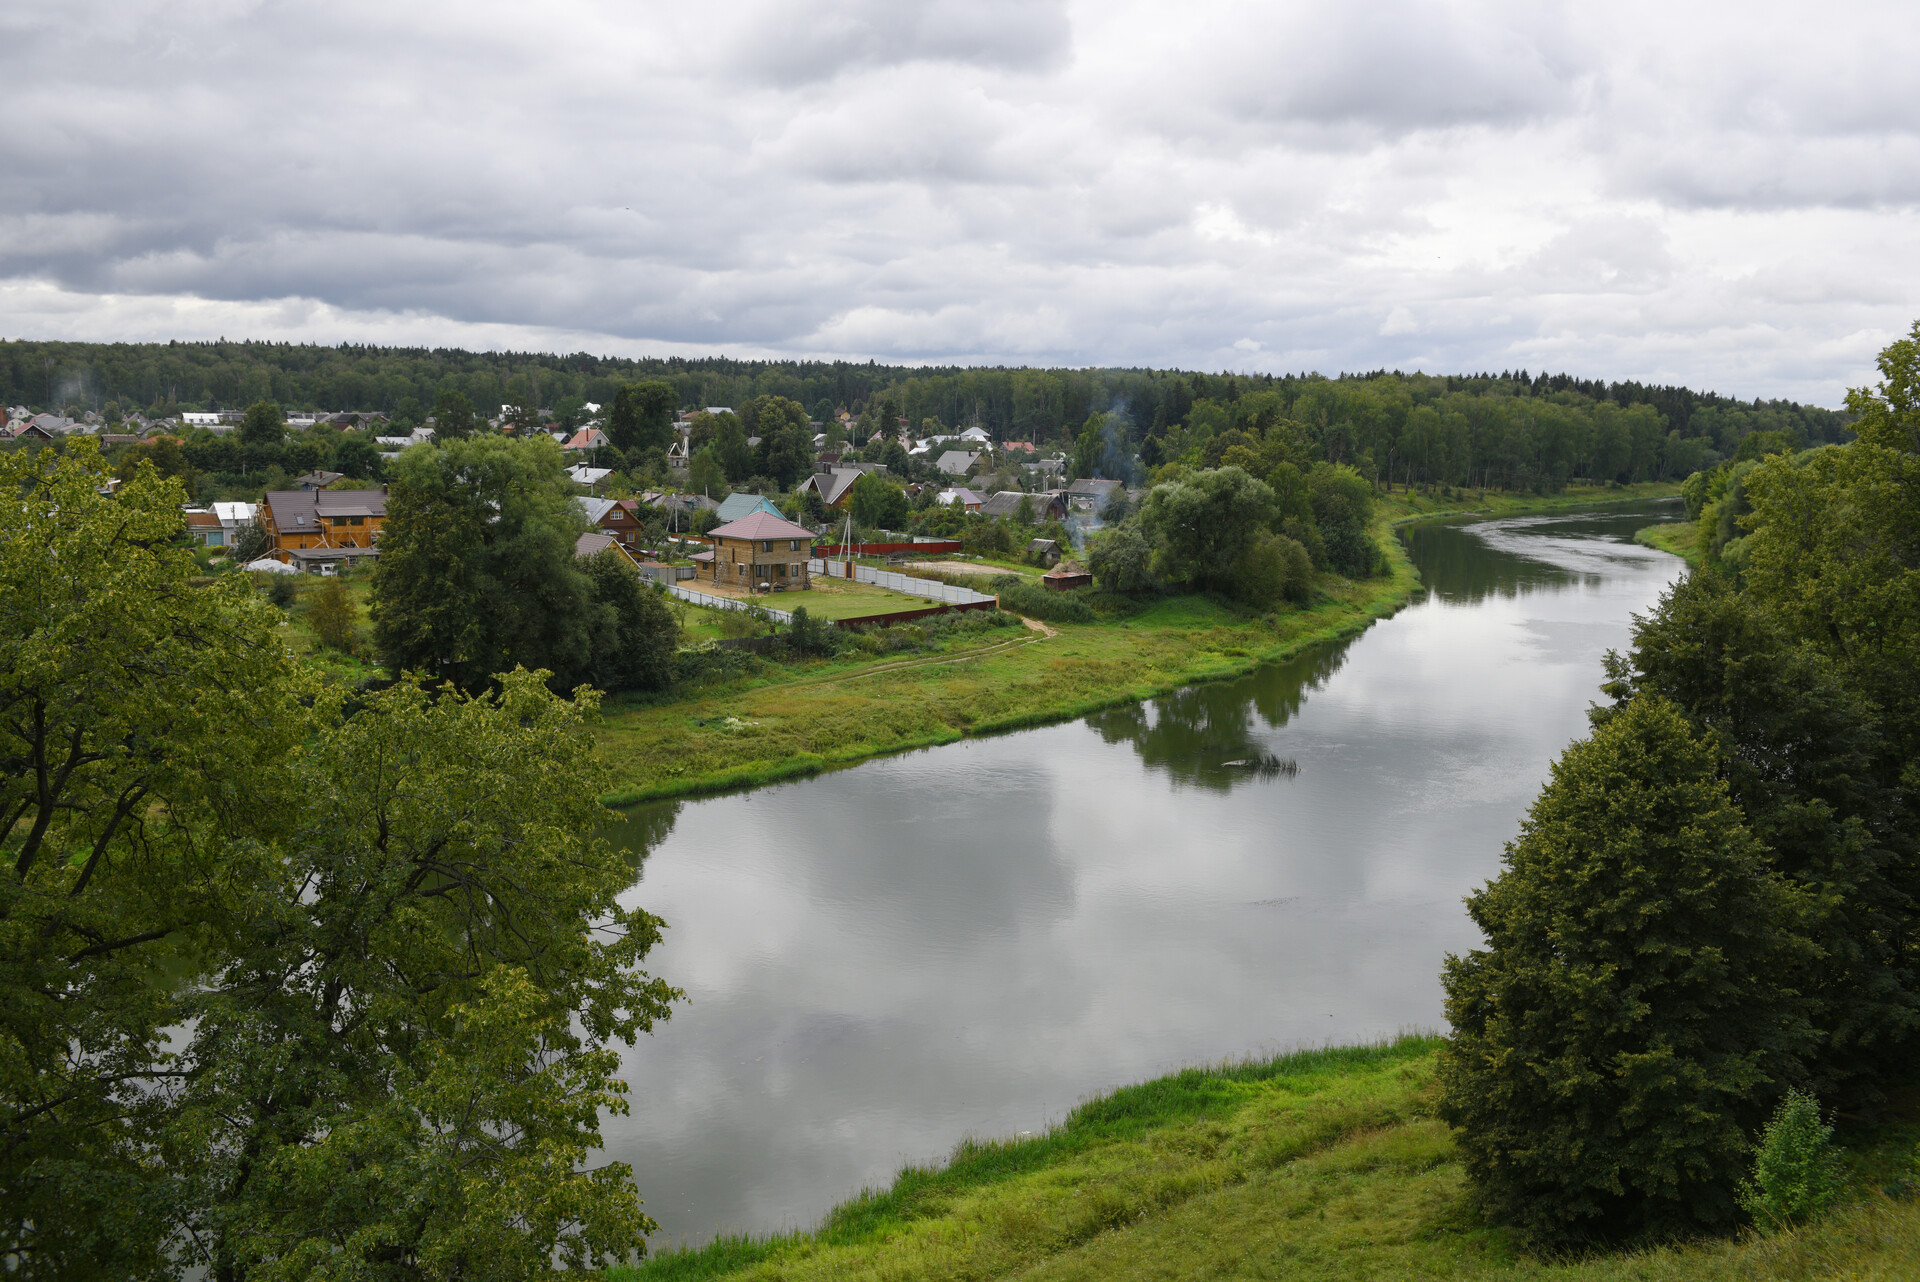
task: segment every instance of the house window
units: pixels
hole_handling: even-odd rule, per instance
[[[762,540],[762,551],[771,553],[773,541],[771,540]]]
[[[790,543],[790,550],[797,552],[802,550],[802,544],[800,540],[792,540]]]
[[[362,526],[365,518],[358,516],[347,518],[347,524],[355,527]]]
[[[612,509],[608,518],[614,521],[619,521],[623,519],[623,510],[617,507]]]

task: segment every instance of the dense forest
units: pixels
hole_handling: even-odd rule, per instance
[[[1328,462],[1351,465],[1377,484],[1482,485],[1528,490],[1552,490],[1573,479],[1626,481],[1682,477],[1736,455],[1747,436],[1766,431],[1799,448],[1849,439],[1846,413],[1782,401],[1746,401],[1680,388],[1519,372],[1439,376],[1385,371],[1343,376],[1214,374],[1152,369],[1046,369],[889,366],[874,363],[615,358],[346,345],[332,347],[243,342],[99,344],[0,341],[0,400],[36,409],[164,416],[188,409],[238,409],[266,400],[291,410],[417,412],[453,392],[477,407],[611,403],[621,387],[645,380],[670,384],[683,411],[776,396],[794,401],[819,421],[845,408],[871,428],[904,419],[916,429],[980,426],[999,439],[1076,452],[1083,471],[1138,480],[1168,461],[1202,462],[1208,441],[1226,440],[1210,453],[1265,440],[1278,424]]]

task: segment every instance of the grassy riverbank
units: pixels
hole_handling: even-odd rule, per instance
[[[1325,575],[1312,607],[1254,617],[1202,597],[1164,598],[1125,618],[1086,624],[1058,624],[1043,632],[973,637],[962,648],[910,659],[866,656],[773,666],[748,679],[689,695],[609,701],[598,738],[599,749],[621,781],[606,801],[619,805],[778,781],[892,752],[952,742],[962,737],[1073,718],[1114,704],[1156,696],[1195,682],[1232,677],[1320,642],[1351,635],[1397,610],[1419,591],[1419,580],[1391,526],[1446,513],[1504,514],[1671,497],[1677,485],[1577,490],[1550,497],[1462,494],[1450,500],[1423,494],[1390,496],[1379,504],[1374,533],[1388,554],[1388,575],[1359,583]]]
[[[1691,566],[1698,567],[1701,563],[1697,525],[1691,521],[1656,524],[1637,531],[1634,537],[1637,543],[1682,557]]]
[[[802,1282],[814,1279],[1159,1278],[1391,1278],[1623,1280],[1716,1279],[1738,1282],[1837,1277],[1887,1280],[1920,1277],[1920,1207],[1903,1185],[1920,1128],[1909,1120],[1842,1132],[1854,1188],[1847,1204],[1808,1228],[1769,1239],[1750,1236],[1556,1261],[1522,1259],[1506,1236],[1476,1219],[1449,1131],[1432,1114],[1435,1039],[1412,1037],[1384,1046],[1298,1053],[1267,1061],[1179,1073],[1089,1101],[1044,1135],[1028,1139],[963,1144],[942,1168],[908,1168],[888,1189],[867,1192],[833,1211],[815,1232],[762,1239],[730,1239],[607,1274],[608,1282],[663,1282],[715,1278]]]

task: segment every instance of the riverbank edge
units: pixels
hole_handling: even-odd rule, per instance
[[[1287,661],[1312,647],[1348,639],[1418,600],[1426,589],[1395,531],[1421,521],[1454,517],[1482,518],[1541,514],[1573,508],[1609,506],[1680,497],[1678,482],[1568,492],[1553,496],[1501,495],[1443,500],[1420,496],[1382,496],[1371,529],[1389,562],[1386,577],[1364,583],[1369,590],[1326,623],[1246,655],[1183,670],[1173,678],[1107,692],[1094,699],[1082,699],[882,745],[856,746],[832,754],[798,753],[771,764],[762,763],[612,791],[597,798],[603,806],[617,808],[723,794],[806,778],[890,756],[1013,731],[1066,722],[1121,705],[1162,697],[1192,686],[1241,678],[1264,664]]]
[[[943,1162],[905,1165],[887,1184],[865,1188],[833,1208],[810,1230],[720,1237],[700,1247],[662,1250],[636,1265],[605,1270],[602,1282],[689,1282],[732,1277],[799,1282],[1041,1274],[1058,1278],[1229,1276],[1268,1256],[1304,1282],[1355,1276],[1434,1276],[1599,1282],[1760,1282],[1812,1276],[1913,1277],[1920,1266],[1920,1204],[1911,1165],[1916,1128],[1909,1122],[1845,1122],[1840,1136],[1848,1193],[1826,1216],[1789,1231],[1627,1245],[1559,1259],[1526,1259],[1505,1230],[1480,1220],[1451,1131],[1436,1116],[1435,1073],[1441,1036],[1418,1032],[1367,1044],[1306,1049],[1201,1065],[1087,1096],[1062,1119],[1032,1135],[964,1139]]]
[[[1698,529],[1694,522],[1680,521],[1649,526],[1635,532],[1634,541],[1638,544],[1681,557],[1692,568],[1700,568],[1702,561],[1698,545]]]

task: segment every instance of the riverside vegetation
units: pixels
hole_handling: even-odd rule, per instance
[[[670,654],[664,605],[570,559],[554,449],[484,440],[454,392],[434,398],[449,440],[405,455],[397,472],[394,541],[369,595],[375,649],[392,665],[439,665],[384,689],[326,682],[276,641],[278,611],[232,576],[207,578],[181,539],[192,449],[103,459],[88,441],[0,454],[0,483],[28,500],[0,510],[0,850],[0,1250],[20,1277],[499,1278],[632,1265],[648,1227],[630,1170],[591,1162],[603,1113],[623,1107],[612,1047],[665,1019],[678,993],[638,968],[665,924],[620,902],[634,859],[596,839],[596,798],[672,779],[657,744],[678,737],[684,789],[735,783],[1222,676],[1391,611],[1418,583],[1389,529],[1396,518],[1478,508],[1486,481],[1582,501],[1567,478],[1688,477],[1702,568],[1640,625],[1587,741],[1570,749],[1475,911],[1489,946],[1448,963],[1450,1038],[1195,1071],[1094,1101],[1038,1141],[966,1145],[952,1163],[851,1203],[814,1234],[660,1257],[642,1274],[802,1276],[1429,1272],[1554,1276],[1913,1275],[1916,1256],[1904,1074],[1915,1021],[1914,740],[1920,331],[1882,356],[1885,383],[1851,402],[1861,440],[1816,413],[1688,405],[1726,430],[1661,436],[1654,402],[1554,388],[1549,380],[1301,380],[1253,388],[1147,375],[1133,386],[1156,410],[1096,408],[1072,434],[1073,452],[1154,470],[1145,504],[1109,509],[1094,589],[1030,630],[1002,620],[927,628],[893,654],[801,626],[777,672]],[[1849,1193],[1833,1210],[1763,1238],[1737,1238],[1753,1139],[1793,1087],[1845,1111]],[[357,593],[334,593],[300,615],[322,649],[351,636]],[[639,384],[614,398],[635,431],[658,420],[668,395]],[[287,447],[264,410],[232,461]],[[540,573],[487,560],[501,535]],[[837,742],[801,742],[803,719],[840,730]]]

